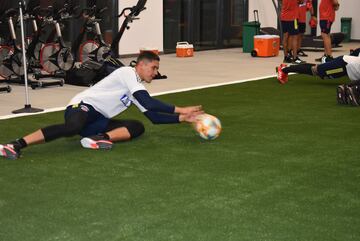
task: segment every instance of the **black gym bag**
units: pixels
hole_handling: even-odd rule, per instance
[[[83,63],[78,67],[75,67],[70,70],[66,72],[65,81],[66,84],[74,85],[79,86],[85,86],[89,87],[95,84],[111,73],[116,69],[125,66],[119,61],[117,61],[112,58],[105,59],[102,64],[92,60],[89,60]]]

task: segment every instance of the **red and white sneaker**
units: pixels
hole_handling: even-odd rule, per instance
[[[105,139],[102,135],[95,135],[97,136],[85,137],[80,140],[82,147],[92,149],[103,149],[108,150],[112,148],[113,143],[109,140]]]
[[[12,160],[18,159],[20,156],[20,150],[16,148],[13,144],[9,144],[3,145],[0,144],[0,156],[4,156],[2,157]]]
[[[282,84],[284,84],[288,82],[288,74],[283,72],[283,68],[287,67],[287,65],[285,64],[280,64],[277,68],[276,66],[277,77],[278,81]]]

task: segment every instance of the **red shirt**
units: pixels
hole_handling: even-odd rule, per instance
[[[333,1],[331,0],[321,0],[321,2],[319,8],[320,16],[320,20],[326,20],[332,22],[336,21],[335,20],[335,10],[333,5]]]
[[[304,3],[300,4],[299,5],[299,15],[298,19],[300,23],[306,23],[306,14],[308,10],[311,10],[312,6],[312,0],[304,0]]]
[[[299,8],[297,0],[283,0],[282,3],[281,16],[281,20],[284,21],[293,21],[298,18],[298,8]]]

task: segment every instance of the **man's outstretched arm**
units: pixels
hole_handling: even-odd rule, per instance
[[[192,113],[195,112],[201,112],[202,110],[202,106],[198,105],[199,106],[178,107],[173,105],[167,104],[150,96],[148,92],[145,90],[138,90],[140,91],[136,91],[133,95],[138,102],[147,110],[153,112],[157,112],[170,114],[174,114],[174,113],[187,115]]]

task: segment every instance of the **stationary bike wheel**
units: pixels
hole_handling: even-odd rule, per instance
[[[59,51],[60,47],[59,44],[53,43],[49,43],[44,45],[40,52],[40,63],[45,71],[49,73],[52,73],[59,69],[59,67],[57,65],[57,59],[55,55]]]
[[[81,44],[80,48],[79,52],[80,51],[79,55],[80,57],[80,62],[84,62],[90,59],[95,60],[96,60],[97,56],[94,55],[96,54],[93,54],[94,51],[99,48],[99,43],[98,43],[93,40],[89,40]]]
[[[71,69],[73,67],[75,60],[73,55],[71,52],[70,48],[62,48],[59,52],[58,56],[57,57],[57,62],[60,69],[63,70],[67,71]]]
[[[16,52],[12,57],[11,65],[14,73],[18,76],[23,76],[24,74],[24,67],[23,56],[22,52]]]
[[[4,78],[6,78],[10,77],[13,72],[4,64],[5,62],[6,61],[10,59],[11,55],[13,55],[13,51],[11,47],[7,46],[0,46],[0,76]]]
[[[104,46],[100,47],[97,51],[96,58],[97,56],[97,62],[103,62],[104,60],[104,54],[110,52],[110,48],[106,46]]]

